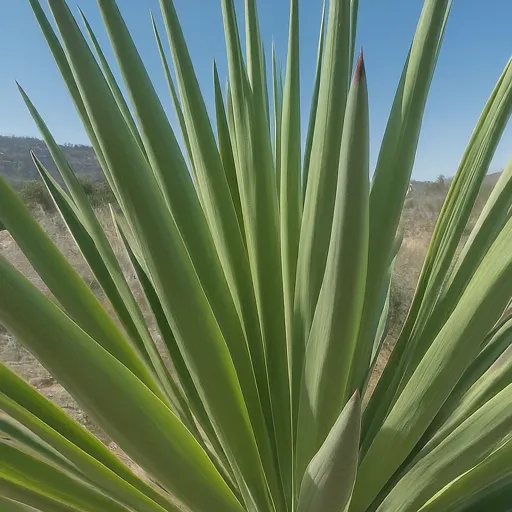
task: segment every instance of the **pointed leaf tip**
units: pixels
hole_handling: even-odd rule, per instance
[[[354,78],[354,82],[356,83],[360,82],[361,78],[364,76],[365,72],[363,49],[361,48],[356,65],[355,69]]]
[[[358,399],[359,393],[356,391],[339,415],[336,421],[324,442],[309,464],[302,480],[297,511],[302,512],[336,512],[347,509],[350,502],[357,473],[361,414],[361,405]]]

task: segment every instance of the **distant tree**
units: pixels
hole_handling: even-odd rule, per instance
[[[49,212],[55,210],[55,206],[44,184],[41,181],[31,180],[24,183],[21,188],[20,193],[22,199],[28,206],[32,208],[38,205],[45,211]]]
[[[435,184],[439,191],[443,191],[446,189],[447,185],[447,178],[442,174],[440,174],[436,179]]]

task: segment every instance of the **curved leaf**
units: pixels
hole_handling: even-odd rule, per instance
[[[297,512],[344,512],[347,508],[350,501],[357,473],[361,412],[361,402],[357,391],[344,408],[320,449],[309,464],[302,481]]]

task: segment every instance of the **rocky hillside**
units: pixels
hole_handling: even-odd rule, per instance
[[[29,180],[38,179],[38,175],[30,155],[30,151],[34,151],[45,167],[55,174],[55,168],[52,159],[44,142],[35,138],[21,137],[0,136],[0,173],[5,176],[16,185]],[[103,174],[91,147],[83,145],[66,145],[62,147],[70,164],[76,173],[85,178],[95,181],[103,179]]]

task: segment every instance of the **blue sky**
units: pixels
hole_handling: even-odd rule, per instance
[[[414,179],[434,179],[438,174],[453,175],[484,104],[512,52],[512,0],[455,0],[429,98],[413,175]],[[37,131],[18,93],[14,80],[18,80],[38,107],[59,142],[87,143],[87,139],[32,14],[27,0],[0,0],[2,15],[0,19],[0,134],[38,136]],[[423,0],[360,0],[358,47],[363,45],[369,84],[371,128],[371,162],[375,161],[404,60],[423,4]],[[207,103],[212,107],[212,58],[217,59],[221,78],[226,76],[220,0],[174,0]],[[150,24],[149,10],[159,13],[158,0],[117,0],[170,117],[175,122]],[[313,79],[322,0],[301,0],[301,86],[303,127],[307,125],[309,102]],[[262,34],[268,50],[273,39],[280,59],[286,59],[289,0],[258,0]],[[96,32],[108,56],[112,57],[97,9],[95,0],[73,0],[70,5],[79,3]],[[490,172],[501,170],[512,153],[512,126],[506,130],[491,167]],[[237,0],[236,5],[242,7],[242,0]]]

